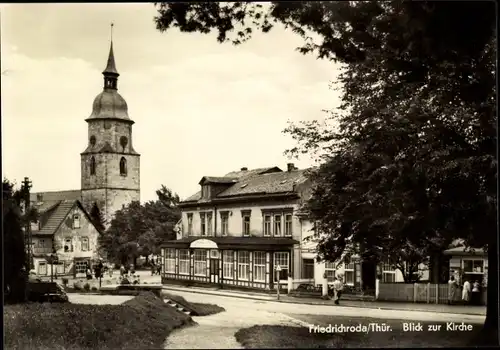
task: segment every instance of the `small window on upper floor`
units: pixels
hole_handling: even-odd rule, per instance
[[[127,175],[127,162],[125,158],[126,157],[122,157],[120,161],[120,175],[125,176]]]
[[[96,165],[95,158],[92,156],[90,159],[90,175],[95,175],[96,171]]]
[[[78,214],[74,214],[73,217],[73,229],[79,229],[80,227],[80,215]]]
[[[64,243],[64,252],[72,252],[73,250],[72,243],[72,239],[70,238],[65,238]]]
[[[89,140],[90,144],[92,147],[95,146],[96,142],[96,137],[93,135],[91,135]]]
[[[81,250],[84,251],[89,251],[89,238],[87,237],[82,237],[81,240]]]

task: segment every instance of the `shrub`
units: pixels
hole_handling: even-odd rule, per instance
[[[80,283],[82,282],[76,282],[73,284],[73,288],[76,290],[82,290],[83,288],[82,284]]]
[[[123,278],[120,283],[120,284],[124,285],[128,285],[131,284],[129,280],[127,278]]]
[[[134,285],[139,284],[138,280],[134,280],[133,283]]]
[[[62,280],[62,282],[65,287],[67,286],[69,282],[68,278],[63,277]]]
[[[49,304],[31,303],[5,307],[4,312],[5,317],[4,326],[4,336],[5,347],[12,350],[31,349],[148,349],[161,348],[166,338],[172,330],[192,322],[190,317],[165,304],[161,299],[146,293],[141,293],[139,296],[121,305],[89,305],[68,303],[64,304]]]
[[[90,284],[89,283],[85,283],[83,287],[83,288],[85,291],[89,291],[90,289]]]
[[[96,291],[99,289],[95,286],[92,286],[91,289],[92,291]]]

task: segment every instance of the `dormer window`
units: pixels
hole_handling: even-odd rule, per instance
[[[204,199],[210,199],[210,185],[202,185],[201,188],[201,197]]]

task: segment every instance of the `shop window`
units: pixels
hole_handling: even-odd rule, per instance
[[[188,275],[189,273],[190,260],[189,251],[186,249],[182,249],[180,250],[179,251],[179,274],[183,274]]]
[[[234,278],[234,272],[233,274],[234,268],[234,251],[230,250],[225,250],[227,251],[223,251],[223,277],[226,279],[230,279]]]
[[[248,280],[249,276],[249,269],[250,265],[249,252],[247,251],[238,251],[238,280]]]
[[[174,248],[170,248],[165,250],[165,271],[169,273],[175,273],[175,250]]]
[[[259,252],[257,251],[253,253],[253,277],[254,281],[263,282],[265,281],[266,261],[266,252]]]
[[[199,276],[206,276],[207,274],[207,254],[206,250],[195,250],[194,253],[194,275]]]

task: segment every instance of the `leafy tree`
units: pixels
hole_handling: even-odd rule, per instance
[[[141,204],[136,201],[116,212],[108,230],[101,235],[99,242],[102,248],[106,251],[108,256],[118,262],[125,264],[131,259],[135,261],[141,254],[147,257],[152,254],[158,254],[160,245],[163,241],[175,239],[174,226],[180,218],[180,210],[176,206],[180,198],[169,189],[162,185],[161,189],[157,191],[159,199],[156,201],[151,201]]]
[[[4,255],[4,280],[7,291],[4,290],[6,302],[22,302],[26,300],[26,278],[28,269],[26,265],[26,256],[24,238],[24,233],[22,229],[22,216],[18,199],[20,195],[14,188],[14,184],[5,179],[3,181],[2,211]]]
[[[218,32],[218,41],[239,44],[249,39],[254,28],[266,32],[279,23],[304,38],[304,45],[298,49],[341,64],[343,69],[339,81],[343,97],[341,109],[330,113],[335,126],[314,122],[291,125],[285,130],[300,143],[290,154],[320,152],[322,163],[310,176],[316,185],[307,208],[323,234],[318,247],[319,258],[330,260],[357,251],[376,257],[389,257],[394,250],[419,252],[421,256],[440,250],[456,238],[462,238],[467,246],[488,248],[488,308],[484,331],[478,341],[498,344],[498,317],[496,307],[498,298],[497,214],[497,187],[495,80],[495,4],[491,2],[414,2],[404,1],[321,2],[273,2],[267,7],[254,3],[157,3],[156,27],[162,32],[174,26],[185,32]],[[235,37],[228,38],[229,32],[235,32]]]
[[[91,218],[92,222],[96,228],[101,233],[105,231],[105,224],[106,222],[104,216],[100,210],[97,204],[98,203],[94,203],[89,214]]]
[[[173,192],[173,191],[162,184],[160,189],[156,191],[157,197],[158,195],[158,200],[167,207],[175,207],[179,204],[180,200],[178,194]]]

